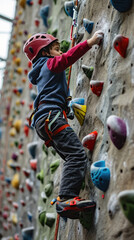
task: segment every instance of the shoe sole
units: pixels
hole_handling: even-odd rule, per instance
[[[86,203],[84,205],[86,206],[81,206],[84,204],[80,203],[76,205],[78,206],[75,205],[71,206],[65,206],[65,202],[64,205],[61,203],[57,202],[56,206],[56,210],[58,214],[62,217],[64,217],[72,219],[79,219],[80,217],[80,213],[82,212],[93,211],[95,209],[96,205],[96,203],[94,202],[92,202],[88,207]]]

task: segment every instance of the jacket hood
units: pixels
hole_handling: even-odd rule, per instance
[[[47,60],[49,58],[45,57],[42,57],[38,59],[33,65],[33,69],[29,72],[28,76],[29,80],[33,85],[37,85],[39,75],[42,67]]]

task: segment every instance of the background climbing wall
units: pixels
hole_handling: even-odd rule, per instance
[[[84,124],[81,127],[76,118],[69,122],[81,140],[88,134],[94,131],[99,132],[92,152],[85,148],[89,159],[85,182],[85,187],[81,192],[81,196],[85,198],[94,200],[96,203],[96,208],[93,220],[88,216],[85,223],[88,230],[83,227],[79,220],[69,220],[61,219],[59,229],[59,239],[65,239],[69,240],[76,239],[104,240],[125,239],[132,240],[134,237],[134,231],[132,223],[134,219],[130,222],[124,215],[121,209],[118,198],[118,194],[124,190],[133,190],[134,178],[134,162],[133,158],[134,148],[134,129],[133,125],[134,115],[134,98],[133,94],[134,78],[133,73],[134,57],[133,28],[134,8],[133,3],[128,12],[120,12],[116,10],[112,4],[108,1],[83,0],[79,1],[78,22],[78,33],[77,42],[90,38],[95,31],[100,29],[104,31],[104,42],[99,46],[95,46],[78,61],[73,65],[71,81],[71,91],[73,98],[85,98],[85,103],[87,107]],[[43,145],[43,141],[39,140],[34,130],[28,128],[26,119],[32,111],[32,104],[37,92],[28,82],[27,74],[31,67],[24,55],[22,49],[24,43],[33,33],[48,31],[53,34],[56,34],[60,41],[65,40],[70,41],[70,30],[72,22],[72,18],[66,15],[64,9],[64,0],[51,1],[43,0],[39,0],[29,1],[22,0],[17,1],[16,12],[9,49],[9,53],[1,96],[0,111],[1,111],[0,126],[0,208],[0,235],[8,239],[12,238],[17,239],[18,234],[21,239],[27,239],[29,233],[32,239],[43,240],[54,239],[54,234],[56,214],[55,207],[50,205],[51,200],[57,196],[61,169],[63,163],[61,159],[59,167],[59,157],[51,148],[47,150]],[[127,128],[127,138],[125,143],[121,149],[116,148],[109,137],[107,125],[107,118],[112,115],[116,115],[125,121]],[[90,168],[96,162],[101,160],[105,161],[106,169],[110,169],[110,184],[105,193],[93,185],[90,175]],[[129,42],[125,59],[113,48],[113,40],[119,34],[129,38]],[[100,96],[95,95],[91,90],[90,85],[91,80],[103,81],[103,89]],[[85,29],[83,25],[83,18],[93,21],[93,28],[90,35]],[[84,74],[85,65],[90,73],[90,77]],[[40,15],[41,8],[45,16],[44,21]],[[126,1],[120,1],[124,6]]]

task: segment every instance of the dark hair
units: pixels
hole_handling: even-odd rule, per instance
[[[33,59],[32,63],[35,63],[39,58],[43,57],[42,52],[43,51],[47,52],[45,53],[51,53],[49,52],[50,46],[51,45],[48,46],[43,48],[38,52],[37,56]]]
[[[51,43],[46,47],[42,48],[37,55],[33,60],[32,63],[35,63],[39,58],[44,57],[46,57],[42,55],[42,51],[44,51],[49,54],[50,54],[50,50],[55,43],[58,42],[57,40]]]

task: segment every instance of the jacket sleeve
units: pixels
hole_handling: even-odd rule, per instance
[[[56,56],[53,58],[49,58],[47,62],[47,66],[49,70],[55,73],[59,73],[63,71],[67,68],[73,64],[87,52],[91,47],[88,46],[87,40],[86,40],[83,42],[78,44],[69,50],[65,53],[64,53],[60,56]]]

